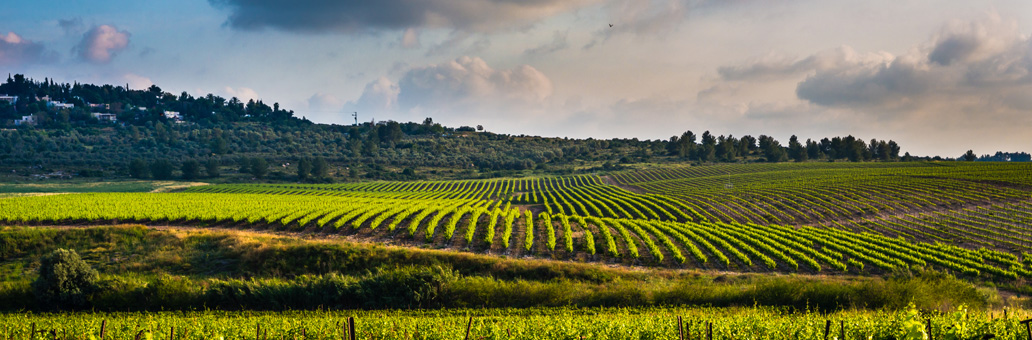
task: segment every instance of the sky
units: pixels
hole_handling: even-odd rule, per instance
[[[315,122],[349,124],[355,111],[360,121],[422,121],[427,117],[448,126],[481,125],[490,132],[557,137],[666,139],[688,130],[723,135],[770,135],[785,143],[792,134],[803,140],[845,135],[896,141],[910,154],[957,157],[970,148],[979,154],[1032,149],[1032,1],[1022,0],[688,0],[666,1],[642,0],[224,0],[124,1],[37,0],[8,3],[0,13],[0,71],[59,81],[124,85],[140,89],[156,84],[166,92],[215,95],[276,102]]]

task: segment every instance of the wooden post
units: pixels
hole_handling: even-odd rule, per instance
[[[259,322],[256,326],[256,340],[260,340],[261,330],[260,324]]]
[[[1021,321],[1021,324],[1023,324],[1026,326],[1026,330],[1030,340],[1032,340],[1032,319],[1028,319],[1028,320]]]
[[[691,322],[687,322],[685,325],[686,331],[686,340],[691,340],[692,337],[691,332]]]
[[[356,339],[355,328],[355,322],[353,317],[349,317],[348,320],[349,336],[350,340],[354,340]]]
[[[102,323],[100,333],[100,339],[103,340],[105,336],[106,320],[102,320]]]
[[[468,340],[469,338],[471,328],[472,320],[473,322],[473,318],[471,315],[469,318],[465,335],[464,340]]]
[[[140,340],[142,339],[142,335],[144,332],[144,330],[142,330],[138,332],[135,338],[135,340]]]
[[[712,329],[712,322],[708,322],[707,325],[707,339],[709,340],[713,340]]]
[[[826,321],[823,340],[827,340],[829,335],[831,326],[831,322],[830,320],[826,320]]]
[[[169,340],[174,340],[174,326],[170,326],[170,335]]]
[[[679,340],[684,340],[684,331],[683,327],[682,318],[681,316],[677,316],[678,330],[679,336]]]
[[[37,324],[33,323],[31,325],[31,330],[29,340],[30,340],[34,339],[36,332],[36,325]]]
[[[512,337],[511,334],[511,330],[508,328],[506,329],[508,337],[510,338]]]
[[[840,321],[840,335],[839,340],[844,340],[845,338],[845,329],[844,320],[842,321]]]
[[[934,340],[933,332],[932,323],[931,319],[928,319],[927,322],[927,327],[929,340]]]

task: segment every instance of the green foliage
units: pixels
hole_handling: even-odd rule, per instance
[[[58,308],[82,308],[87,306],[91,295],[96,290],[99,277],[98,272],[80,258],[74,250],[56,249],[40,259],[39,276],[32,284],[33,290],[36,297],[43,305]]]
[[[423,308],[435,306],[439,301],[443,290],[447,285],[455,280],[454,273],[450,270],[435,265],[434,267],[412,267],[390,270],[382,270],[371,276],[357,283],[357,295],[365,308]]]
[[[150,163],[149,168],[151,176],[155,179],[160,180],[167,180],[172,179],[173,175],[174,166],[170,160],[164,159],[157,159]]]
[[[201,177],[201,165],[197,160],[190,159],[183,161],[181,168],[182,174],[182,178],[185,180],[193,180],[197,179]]]
[[[144,160],[138,158],[134,158],[130,163],[128,169],[131,178],[141,179],[146,178],[150,176],[150,170],[147,164]]]

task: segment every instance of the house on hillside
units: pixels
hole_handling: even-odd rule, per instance
[[[183,122],[181,116],[182,115],[178,112],[172,111],[164,111],[164,115],[166,119],[173,121],[177,123],[181,123]]]
[[[66,103],[54,101],[47,101],[45,105],[49,108],[55,108],[60,109],[65,108],[70,109],[75,107],[75,105],[70,103]]]
[[[17,103],[18,97],[19,96],[12,96],[4,94],[0,94],[0,101],[6,101],[12,105]]]
[[[100,121],[104,121],[115,122],[117,121],[117,117],[116,114],[110,113],[92,113],[92,116]]]
[[[25,116],[21,116],[23,117],[20,119],[14,120],[14,124],[17,126],[28,125],[34,125],[36,124],[35,117],[34,115],[29,115]]]

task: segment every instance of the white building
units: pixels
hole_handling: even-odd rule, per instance
[[[105,121],[116,122],[117,118],[116,114],[108,113],[92,113],[92,116],[97,119],[101,121]]]
[[[47,104],[46,104],[48,108],[55,107],[59,109],[64,108],[70,109],[75,107],[75,105],[70,103],[66,103],[54,101],[48,101]]]
[[[34,115],[30,115],[26,116],[22,116],[22,118],[14,121],[14,122],[16,126],[27,125],[35,125],[36,123]]]
[[[164,115],[167,119],[177,121],[177,122],[182,120],[181,115],[179,112],[171,111],[164,111]]]
[[[18,100],[18,96],[12,96],[4,94],[0,94],[0,100],[9,102],[11,104],[16,104],[17,100]]]

